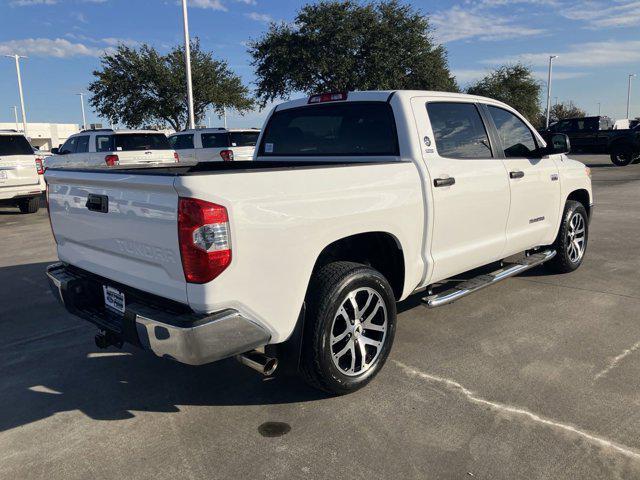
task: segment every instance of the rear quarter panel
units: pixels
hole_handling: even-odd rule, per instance
[[[421,248],[424,224],[423,202],[418,173],[414,163],[396,162],[389,163],[294,169],[180,177],[176,179],[175,188],[180,196],[199,198],[225,206],[229,212],[233,254],[232,264],[218,278],[206,285],[188,284],[187,289],[189,304],[197,311],[209,312],[226,308],[234,308],[263,324],[271,332],[273,344],[286,340],[292,332],[302,306],[313,267],[321,251],[332,242],[357,233],[382,231],[392,234],[401,246],[405,257],[405,297],[415,288],[422,276]]]

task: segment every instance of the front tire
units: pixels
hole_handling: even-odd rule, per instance
[[[349,262],[333,262],[319,269],[312,279],[309,288],[301,364],[302,377],[312,386],[332,394],[346,394],[360,389],[373,379],[383,366],[389,354],[394,340],[396,320],[396,310],[394,294],[387,280],[377,271],[367,266]]]
[[[558,235],[553,245],[557,253],[553,259],[546,263],[547,267],[556,273],[568,273],[574,271],[581,265],[585,255],[588,242],[589,231],[589,221],[587,213],[583,205],[577,201],[569,200],[565,206],[562,221]]]
[[[31,214],[36,213],[39,209],[40,205],[40,201],[39,197],[30,197],[32,198],[21,199],[18,203],[18,207],[22,213],[27,214]]]

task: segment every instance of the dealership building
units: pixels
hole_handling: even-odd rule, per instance
[[[75,124],[49,123],[33,123],[29,122],[27,125],[28,136],[32,145],[42,150],[49,150],[53,147],[57,147],[65,141],[71,135],[80,131],[79,125]],[[0,130],[16,130],[16,122],[0,123]],[[20,122],[18,130],[22,131],[22,125]]]

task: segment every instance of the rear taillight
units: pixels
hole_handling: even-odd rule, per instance
[[[43,175],[44,174],[44,170],[43,161],[41,158],[36,158],[35,160],[37,171],[37,172],[39,175]]]
[[[179,243],[184,274],[187,282],[201,284],[210,282],[222,273],[231,263],[232,256],[230,232],[227,211],[225,207],[198,199],[188,198],[179,198],[178,213],[178,225]]]
[[[176,163],[179,163],[180,161],[179,154],[176,152],[174,152],[174,159]]]
[[[223,161],[233,161],[234,159],[234,155],[232,150],[222,150],[220,153],[221,158],[222,156]]]
[[[50,205],[49,200],[49,194],[50,188],[47,182],[46,187],[45,198],[48,217],[52,234],[53,237],[56,244],[58,244],[52,224],[51,217]]]
[[[112,154],[105,156],[105,162],[107,166],[114,166],[119,164],[119,159],[118,155]]]

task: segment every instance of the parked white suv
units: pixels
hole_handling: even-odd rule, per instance
[[[347,393],[363,386],[380,370],[390,351],[396,328],[396,302],[422,291],[426,307],[439,307],[543,263],[555,272],[570,272],[581,266],[587,247],[593,200],[589,168],[567,157],[569,142],[565,134],[549,133],[544,138],[514,109],[493,99],[444,92],[400,91],[318,95],[277,105],[268,117],[253,163],[211,162],[162,168],[126,167],[87,171],[47,170],[51,221],[60,262],[47,271],[53,291],[72,313],[99,326],[98,346],[133,344],[187,364],[202,364],[232,356],[268,375],[275,369],[276,359],[300,371],[312,385],[333,393]],[[82,191],[80,203],[67,211],[60,206],[72,185]],[[117,207],[126,201],[137,204],[133,214],[122,214]],[[460,282],[461,273],[471,278]]]
[[[58,148],[52,148],[52,156],[45,158],[45,168],[58,167],[88,167],[109,166],[129,164],[158,164],[175,163],[179,161],[179,157],[170,146],[165,134],[157,131],[149,130],[125,130],[98,129],[94,130],[86,130],[69,137],[65,143]]]
[[[204,129],[187,130],[169,136],[170,145],[180,156],[181,160],[201,162],[214,161],[248,161],[253,159],[256,144],[260,133],[259,129],[239,129],[208,128]]]
[[[39,208],[40,197],[45,188],[42,175],[43,171],[41,159],[37,157],[27,139],[21,134],[14,131],[0,131],[0,203],[17,206],[22,213],[36,213]]]

